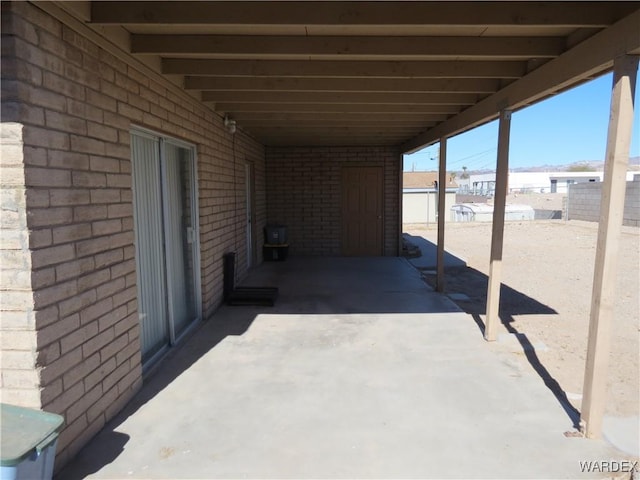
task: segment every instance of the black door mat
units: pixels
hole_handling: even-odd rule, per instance
[[[235,252],[224,253],[223,274],[223,290],[225,303],[232,306],[250,305],[267,306],[273,306],[278,295],[278,287],[257,287],[251,286],[235,287]]]

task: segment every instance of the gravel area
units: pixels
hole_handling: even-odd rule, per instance
[[[531,364],[548,384],[558,386],[574,407],[580,409],[589,321],[598,224],[586,222],[556,220],[548,221],[514,222],[506,224],[503,260],[503,288],[501,297],[502,341],[520,339],[512,349],[523,361]],[[615,308],[613,320],[608,389],[607,415],[619,417],[638,415],[640,408],[639,335],[640,285],[639,266],[640,228],[623,227],[619,252]],[[447,223],[445,244],[447,251],[465,260],[469,267],[448,270],[447,274],[446,293],[462,293],[469,299],[455,300],[465,311],[474,315],[478,323],[484,322],[486,305],[486,277],[488,273],[491,232],[491,223]],[[436,228],[407,225],[404,232],[425,238],[435,244],[437,237]],[[426,274],[427,281],[433,282],[433,275]],[[522,348],[523,339],[528,348]],[[543,202],[553,204],[551,199]]]

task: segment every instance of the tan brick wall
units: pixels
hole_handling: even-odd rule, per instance
[[[265,221],[264,148],[240,131],[234,137],[224,130],[221,118],[159,76],[143,73],[30,3],[20,2],[3,4],[2,26],[3,40],[3,122],[18,122],[22,127],[23,154],[15,166],[7,164],[7,173],[24,184],[3,186],[3,200],[19,202],[22,197],[26,208],[13,220],[14,242],[5,244],[3,254],[17,262],[15,274],[25,281],[24,292],[16,287],[4,290],[14,303],[15,311],[2,320],[2,343],[13,345],[2,365],[3,397],[14,394],[15,403],[33,405],[65,416],[65,427],[59,437],[57,467],[61,466],[123,406],[141,385],[140,345],[137,306],[130,153],[130,129],[134,124],[174,136],[196,145],[198,162],[202,297],[204,318],[210,316],[220,303],[222,294],[222,254],[233,249],[244,259],[245,245],[244,161],[252,161],[257,174],[257,221]],[[239,261],[239,276],[245,274]]]
[[[2,329],[0,333],[0,361],[2,372],[0,381],[3,402],[22,405],[37,408],[41,407],[38,372],[36,370],[36,338],[31,281],[31,258],[29,254],[29,242],[27,226],[25,182],[23,163],[23,126],[19,123],[3,122],[0,127],[0,318]]]
[[[388,256],[398,255],[399,232],[399,179],[401,160],[400,151],[391,147],[292,147],[288,148],[267,148],[266,158],[268,222],[286,224],[291,255],[341,256],[341,167],[346,166],[380,166],[384,168],[384,254]]]

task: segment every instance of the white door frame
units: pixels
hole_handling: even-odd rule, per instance
[[[167,228],[169,211],[170,206],[167,198],[165,181],[167,171],[164,145],[168,143],[189,150],[191,154],[190,198],[191,206],[191,228],[188,232],[190,242],[192,246],[193,263],[192,267],[193,273],[194,304],[195,317],[180,333],[176,332],[175,321],[172,314],[173,310],[171,306],[172,300],[171,295],[167,295],[167,302],[169,330],[169,343],[145,361],[142,371],[145,371],[161,357],[167,351],[168,347],[177,344],[202,318],[202,300],[200,270],[201,266],[200,256],[199,211],[197,188],[198,184],[197,175],[197,158],[195,145],[140,127],[134,126],[131,130],[131,134],[158,140],[159,156],[161,175],[162,209],[163,229]],[[135,235],[134,243],[136,254],[136,277],[139,286],[141,281],[141,268],[138,260],[140,249],[138,241],[138,235]],[[166,282],[171,282],[171,268],[165,256],[164,263]],[[136,214],[135,193],[133,197],[134,225],[139,228],[135,219]],[[133,181],[131,187],[135,190],[135,176],[132,172]],[[163,232],[163,242],[167,241],[166,232]],[[140,328],[144,328],[141,323]]]

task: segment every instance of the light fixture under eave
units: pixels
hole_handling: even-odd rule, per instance
[[[234,134],[236,131],[236,121],[232,119],[225,115],[224,120],[224,125],[227,130],[230,134]]]

